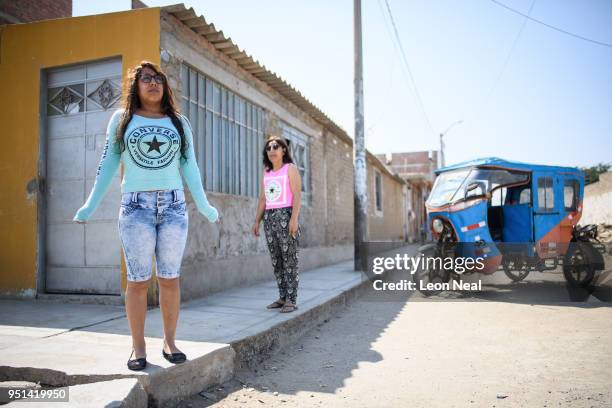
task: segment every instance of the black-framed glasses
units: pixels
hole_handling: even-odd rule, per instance
[[[269,152],[273,150],[275,151],[279,149],[281,146],[279,144],[275,143],[272,143],[267,146],[266,147],[266,151]]]
[[[140,77],[140,80],[145,83],[151,83],[152,79],[153,80],[158,84],[163,84],[164,80],[164,76],[158,74],[153,76],[149,75],[144,75]]]

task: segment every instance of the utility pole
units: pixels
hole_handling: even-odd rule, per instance
[[[444,134],[442,133],[441,132],[439,136],[440,138],[440,168],[444,167],[445,166],[444,149],[444,145],[443,138]]]
[[[445,145],[443,139],[443,138],[454,126],[462,124],[465,121],[461,120],[458,120],[449,125],[447,129],[439,135],[440,137],[440,167],[444,167],[445,165],[445,157],[444,153]]]
[[[367,179],[364,122],[363,70],[362,49],[361,4],[361,0],[354,0],[354,90],[355,94],[354,101],[355,129],[355,136],[353,153],[354,175],[354,228],[355,270],[362,271],[366,271],[367,267],[367,254],[365,250],[365,243],[368,235],[367,226],[367,210],[368,206],[366,184]]]

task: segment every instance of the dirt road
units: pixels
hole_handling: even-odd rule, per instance
[[[583,303],[557,302],[553,290],[564,290],[560,282],[542,281],[541,273],[518,285],[500,285],[487,295],[451,300],[452,295],[427,302],[415,295],[408,300],[369,292],[293,345],[276,354],[254,369],[240,371],[235,379],[202,396],[197,395],[180,403],[180,407],[462,407],[612,407],[612,304],[593,297]]]

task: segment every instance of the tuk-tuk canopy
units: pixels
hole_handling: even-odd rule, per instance
[[[494,167],[520,171],[537,172],[560,172],[581,173],[581,170],[575,167],[567,167],[531,164],[519,162],[513,162],[495,157],[489,157],[485,158],[480,158],[455,164],[441,168],[435,170],[436,175],[453,170],[472,167]]]

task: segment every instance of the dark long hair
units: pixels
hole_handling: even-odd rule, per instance
[[[157,74],[163,77],[163,96],[161,102],[161,111],[168,116],[180,134],[181,142],[181,156],[186,159],[187,144],[182,123],[180,119],[180,113],[176,105],[172,91],[168,83],[168,79],[164,72],[155,64],[149,61],[143,61],[139,64],[130,70],[126,84],[126,88],[124,92],[124,102],[123,100],[124,111],[118,126],[116,137],[121,152],[125,151],[124,135],[125,131],[137,108],[141,108],[142,106],[138,93],[138,81],[141,75],[143,68],[147,67],[153,70]]]
[[[284,153],[283,156],[283,163],[294,163],[294,162],[291,156],[290,150],[286,141],[282,137],[274,135],[270,135],[267,139],[262,152],[263,156],[263,163],[266,171],[268,172],[272,170],[273,166],[272,162],[268,158],[266,149],[269,143],[274,141],[282,147]]]

